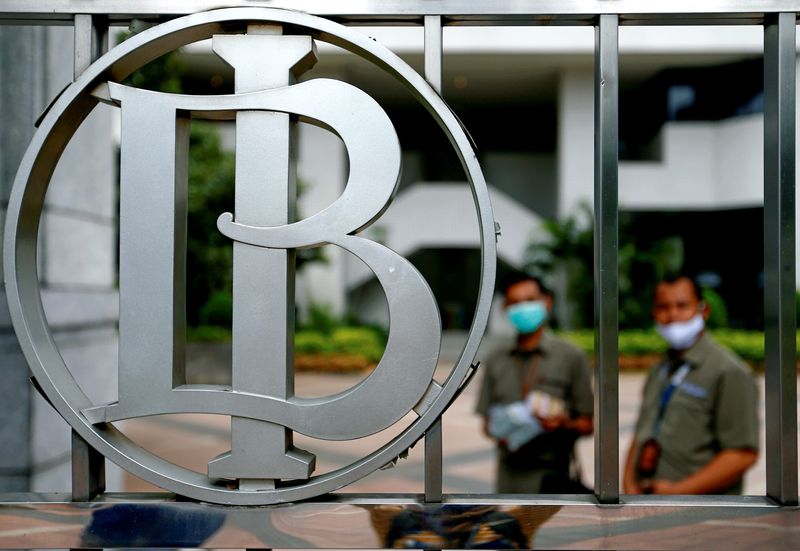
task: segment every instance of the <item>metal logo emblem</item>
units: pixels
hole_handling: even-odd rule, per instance
[[[30,367],[49,399],[76,431],[103,454],[137,476],[182,495],[211,502],[244,505],[274,503],[306,498],[342,487],[393,460],[417,441],[455,396],[468,371],[487,321],[494,279],[495,231],[486,186],[467,137],[440,97],[404,62],[365,36],[326,20],[288,11],[257,8],[215,10],[174,20],[136,35],[101,58],[62,94],[41,124],[17,175],[8,211],[4,262],[12,319]],[[482,239],[483,271],[475,319],[462,355],[443,385],[431,379],[438,360],[441,329],[435,299],[423,278],[409,262],[382,245],[356,234],[379,217],[394,194],[400,171],[400,145],[389,117],[374,99],[348,83],[326,79],[294,80],[316,61],[315,39],[327,41],[373,61],[410,88],[442,128],[460,156],[473,191]],[[120,300],[118,401],[110,404],[93,404],[75,381],[56,348],[43,314],[36,270],[37,230],[47,184],[65,144],[99,100],[117,105],[121,111]],[[232,384],[230,388],[185,383],[185,264],[186,171],[189,117],[234,118],[236,126],[235,211],[219,215],[218,229],[232,241],[234,256],[233,287],[234,306]],[[292,371],[293,249],[329,243],[347,250],[371,268],[384,290],[390,313],[390,333],[383,357],[371,375],[344,393],[313,399],[294,396]],[[127,418],[183,412],[231,416],[231,451],[209,463],[207,475],[168,463],[138,447],[111,423]],[[293,221],[292,141],[296,116],[338,134],[347,149],[350,169],[345,191],[329,208],[300,221]],[[124,86],[117,83],[145,63],[183,44],[212,37],[213,51],[235,69],[235,94],[218,96],[197,96],[157,93]],[[292,445],[292,432],[327,440],[356,439],[388,428],[413,410],[419,418],[375,453],[339,469],[313,477],[314,455]]]

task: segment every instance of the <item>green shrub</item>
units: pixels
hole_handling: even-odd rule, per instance
[[[718,342],[748,362],[761,363],[764,361],[765,352],[764,341],[764,333],[759,331],[748,331],[728,329],[718,329],[711,332]]]
[[[338,351],[342,353],[363,355],[371,361],[375,362],[379,360],[383,354],[384,347],[379,334],[370,328],[356,327],[343,327],[335,329],[331,334],[331,337]]]
[[[361,327],[341,327],[334,330],[328,335],[318,331],[304,330],[298,331],[295,335],[295,353],[300,354],[317,354],[322,355],[341,354],[361,356],[372,362],[377,362],[382,356],[384,347],[379,333],[369,328]]]
[[[312,303],[309,308],[308,319],[307,323],[301,324],[301,330],[315,331],[324,334],[329,334],[337,327],[342,325],[342,321],[338,319],[332,311],[331,307],[324,304]]]
[[[800,290],[796,291],[796,313],[797,327],[800,328]]]
[[[618,345],[620,354],[633,356],[663,353],[667,348],[665,343],[655,331],[651,329],[643,330],[628,329],[620,331]],[[594,354],[594,332],[590,329],[559,332],[560,335],[577,346],[587,354]]]
[[[647,330],[626,330],[621,332],[619,342],[619,350],[621,354],[632,355],[660,354],[667,350],[666,342],[652,329]]]
[[[556,333],[561,337],[570,342],[579,348],[585,353],[589,355],[593,354],[594,350],[594,334],[593,330],[585,329],[580,330],[560,331]]]
[[[317,331],[302,330],[295,333],[295,353],[310,354],[328,354],[336,352],[336,348],[330,336],[324,334]]]
[[[231,339],[231,332],[229,328],[214,326],[203,325],[201,326],[193,327],[191,326],[187,327],[187,341],[199,341],[203,342],[218,341],[226,341]]]
[[[717,341],[743,359],[751,363],[760,364],[765,361],[764,332],[732,329],[715,329],[710,332]],[[654,330],[620,330],[619,335],[619,351],[620,355],[637,356],[663,353],[667,349],[666,344]],[[592,330],[560,331],[559,335],[580,348],[586,353],[590,355],[594,353],[594,335]],[[800,351],[800,331],[796,338]]]
[[[218,291],[213,293],[201,308],[199,314],[199,320],[201,325],[210,325],[224,327],[231,327],[232,323],[232,316],[233,308],[232,297],[230,293],[222,291]]]
[[[703,301],[710,307],[710,315],[706,322],[707,325],[710,329],[725,328],[729,326],[728,314],[725,302],[721,295],[714,290],[705,286],[702,290],[702,295]]]

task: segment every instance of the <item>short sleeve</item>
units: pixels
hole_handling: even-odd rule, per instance
[[[642,389],[640,406],[635,429],[635,436],[638,437],[644,433],[645,429],[651,430],[653,422],[648,417],[646,414],[646,410],[648,406],[647,402],[647,398],[651,393],[650,389],[652,385],[657,384],[657,375],[659,371],[659,366],[657,365],[650,369]]]
[[[579,416],[586,415],[592,416],[594,408],[594,399],[591,384],[591,375],[587,359],[583,353],[579,353],[576,358],[571,391],[573,403],[572,407],[574,414]]]
[[[725,371],[720,378],[716,399],[715,417],[716,421],[716,439],[721,449],[758,449],[758,391],[753,377],[746,369],[737,367]]]

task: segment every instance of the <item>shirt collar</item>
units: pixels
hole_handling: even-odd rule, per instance
[[[713,350],[713,344],[710,335],[705,331],[700,338],[683,354],[683,359],[692,366],[697,366],[704,362],[707,357]]]
[[[547,356],[552,348],[554,338],[549,329],[545,328],[540,339],[538,346],[534,349],[530,351],[524,351],[514,347],[510,353],[513,356],[524,357],[528,357],[536,355]]]

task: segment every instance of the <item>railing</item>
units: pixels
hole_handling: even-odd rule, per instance
[[[796,547],[796,528],[800,523],[798,500],[795,287],[795,46],[797,1],[743,0],[732,1],[560,0],[343,0],[228,0],[224,7],[274,7],[310,13],[347,25],[424,26],[424,78],[441,93],[443,25],[552,25],[593,26],[595,30],[595,289],[596,373],[595,496],[471,496],[442,494],[442,428],[438,420],[425,436],[425,492],[423,496],[394,495],[336,496],[274,507],[232,508],[144,496],[99,495],[103,480],[98,470],[99,456],[77,437],[73,450],[73,496],[0,495],[0,548],[93,547],[254,547],[252,540],[237,540],[243,530],[259,535],[260,547],[373,547],[382,543],[373,539],[374,515],[389,506],[445,518],[469,515],[476,505],[526,510],[528,527],[535,528],[540,520],[559,514],[565,535],[576,531],[580,536],[537,540],[539,546],[579,545],[583,548],[627,548],[746,547],[751,536],[763,537],[762,547]],[[620,496],[617,341],[618,331],[618,95],[619,67],[618,33],[620,25],[682,25],[688,24],[764,26],[764,243],[766,359],[766,441],[767,495],[763,497]],[[155,24],[186,14],[221,6],[213,1],[119,0],[100,2],[92,0],[4,0],[0,6],[0,24],[75,25],[75,77],[100,55],[109,25],[128,24],[136,20]],[[85,530],[93,510],[115,508],[125,511],[127,531],[117,524],[117,539],[87,536]],[[211,544],[192,540],[185,531],[194,522],[207,523],[226,522]],[[161,519],[165,528],[146,541],[137,540],[136,524]],[[254,523],[273,526],[268,530],[252,528]],[[588,525],[576,521],[580,518],[592,518]],[[709,528],[713,533],[698,532],[698,527]]]

